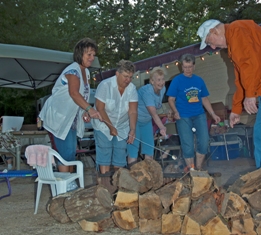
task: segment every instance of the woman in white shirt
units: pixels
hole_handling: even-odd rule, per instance
[[[75,47],[73,56],[74,62],[65,68],[57,80],[52,90],[52,95],[47,99],[39,116],[43,122],[43,127],[50,133],[51,133],[54,139],[55,147],[61,156],[67,161],[74,161],[75,159],[77,143],[77,136],[82,138],[84,134],[84,122],[90,121],[90,118],[97,118],[101,120],[100,114],[88,103],[90,92],[90,87],[89,82],[90,76],[88,67],[90,67],[95,58],[96,53],[98,48],[95,42],[89,38],[84,38],[77,43]],[[58,162],[58,168],[60,172],[73,172],[73,166],[65,166]]]
[[[137,110],[138,98],[135,85],[131,83],[135,70],[135,66],[131,61],[121,60],[117,65],[116,75],[110,78],[103,80],[99,85],[96,91],[95,98],[96,98],[95,107],[102,117],[103,122],[93,119],[92,124],[94,129],[94,133],[96,148],[96,161],[97,169],[103,174],[109,171],[112,164],[115,169],[127,166],[126,156],[127,158],[127,143],[133,143],[135,136],[135,131],[137,116]]]

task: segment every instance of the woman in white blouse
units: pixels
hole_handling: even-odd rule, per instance
[[[127,143],[133,143],[135,136],[135,131],[137,116],[137,110],[138,98],[135,85],[131,83],[135,70],[135,66],[131,61],[121,60],[117,65],[116,75],[101,82],[98,87],[95,96],[95,107],[102,117],[103,123],[98,120],[92,119],[92,124],[94,129],[94,133],[96,148],[96,161],[97,169],[103,174],[109,171],[112,164],[116,170],[127,165],[126,156],[127,158]]]

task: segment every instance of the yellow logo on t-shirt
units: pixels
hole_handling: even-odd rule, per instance
[[[197,102],[199,102],[199,101],[198,97],[190,97],[191,98],[187,101],[190,103]]]
[[[198,96],[198,92],[200,92],[196,89],[192,89],[194,90],[189,90],[186,94],[187,99],[189,103],[192,103],[199,102]]]

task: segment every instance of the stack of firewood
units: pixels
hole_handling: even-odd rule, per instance
[[[208,235],[217,234],[223,235],[230,234],[245,234],[249,235],[256,234],[261,234],[261,170],[257,170],[249,173],[241,177],[227,190],[217,187],[214,178],[204,171],[193,171],[179,179],[174,179],[168,183],[165,183],[161,167],[155,160],[144,160],[134,165],[129,169],[120,169],[113,175],[112,179],[113,185],[118,188],[113,195],[103,184],[93,186],[89,188],[81,189],[52,198],[48,204],[48,212],[53,218],[62,223],[73,222],[78,222],[81,227],[84,231],[103,231],[115,225],[125,230],[132,230],[138,228],[141,233],[147,233]]]

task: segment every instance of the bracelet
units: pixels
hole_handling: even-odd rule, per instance
[[[212,116],[216,113],[213,112],[211,112],[210,115]]]
[[[85,110],[87,112],[88,114],[88,112],[92,107],[90,104]]]

